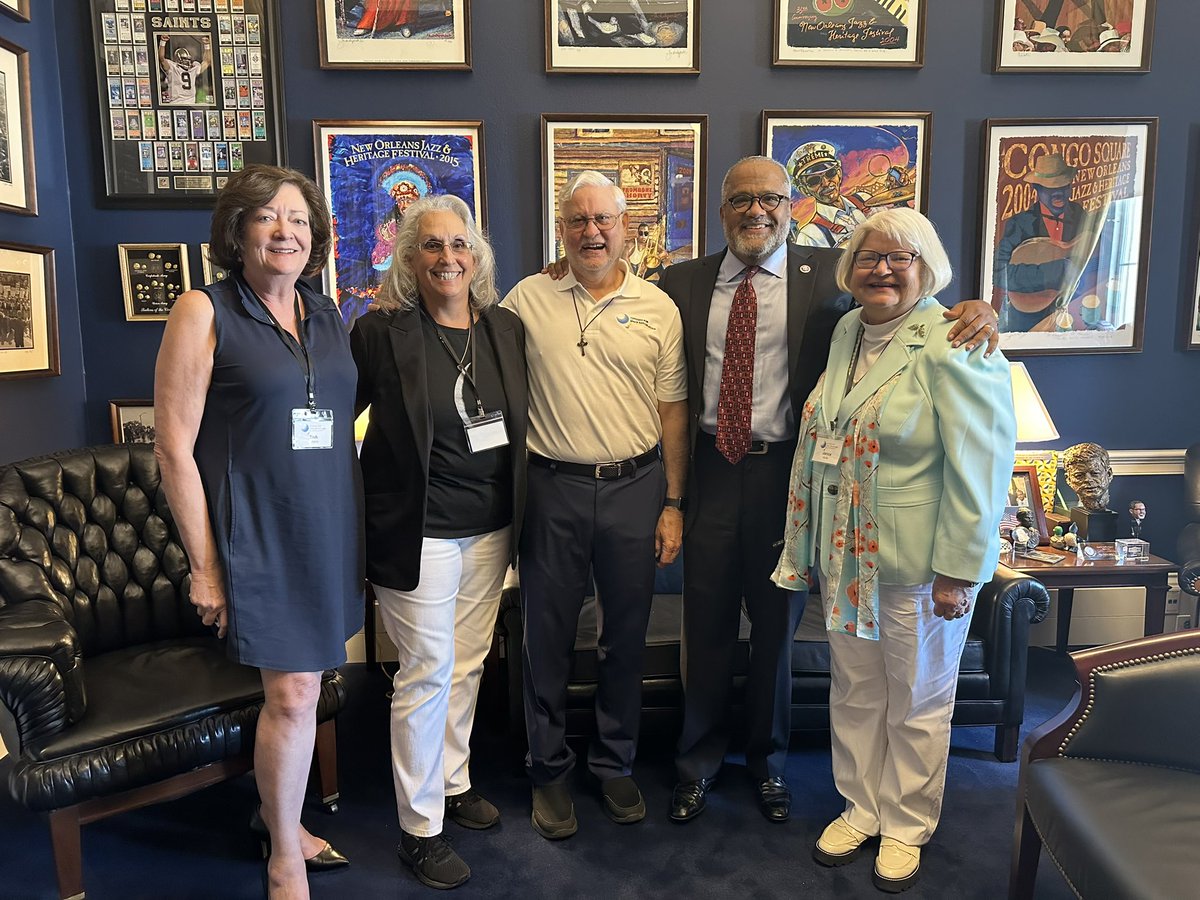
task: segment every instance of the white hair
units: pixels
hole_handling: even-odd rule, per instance
[[[560,212],[581,187],[607,187],[611,189],[616,203],[618,214],[625,212],[627,207],[626,198],[622,191],[613,181],[603,174],[594,170],[585,170],[568,180],[558,195],[558,208]]]

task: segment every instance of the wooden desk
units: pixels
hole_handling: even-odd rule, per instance
[[[1141,587],[1145,589],[1144,634],[1148,636],[1163,633],[1168,573],[1176,571],[1177,565],[1169,560],[1151,555],[1147,562],[1118,563],[1115,559],[1090,560],[1077,558],[1073,553],[1060,552],[1049,547],[1039,547],[1038,550],[1056,555],[1063,560],[1054,565],[1018,556],[1000,560],[1004,565],[1035,577],[1048,588],[1058,591],[1056,650],[1063,653],[1067,650],[1074,589],[1097,587]],[[1106,550],[1112,548],[1111,544],[1093,544]]]

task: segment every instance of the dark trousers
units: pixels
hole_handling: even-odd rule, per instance
[[[790,730],[791,645],[808,594],[782,590],[769,581],[781,552],[793,447],[774,443],[765,455],[749,455],[733,466],[715,448],[713,437],[702,432],[698,437],[692,466],[693,508],[684,539],[684,614],[682,668],[684,683],[684,722],[675,763],[680,782],[716,776],[729,743],[729,712],[735,650],[743,601],[751,624],[749,668],[745,688],[747,766],[752,777],[759,780],[784,774]]]
[[[587,592],[589,566],[595,582],[599,624],[598,651],[599,678],[595,708],[598,733],[589,750],[589,770],[602,781],[631,773],[640,725],[643,656],[655,571],[654,535],[665,491],[665,475],[658,461],[626,478],[608,481],[563,474],[534,465],[529,468],[527,501],[519,560],[524,625],[523,690],[529,752],[525,763],[534,784],[544,785],[565,779],[574,765],[575,754],[566,743],[566,694],[580,611]]]

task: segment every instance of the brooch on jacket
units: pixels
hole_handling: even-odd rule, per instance
[[[924,339],[926,336],[926,323],[919,323],[908,326],[908,330],[914,332],[917,337]]]

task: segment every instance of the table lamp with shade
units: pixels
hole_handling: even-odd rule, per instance
[[[1024,450],[1021,445],[1042,443],[1059,439],[1059,434],[1039,393],[1023,363],[1010,361],[1010,369],[1014,410],[1017,427],[1016,440],[1018,447],[1014,467],[1027,466],[1030,476],[1036,475],[1036,484],[1029,485],[1036,497],[1031,496],[1029,503],[1034,522],[1039,532],[1044,536],[1051,527],[1050,518],[1045,514],[1053,512],[1057,484],[1058,454],[1052,450]]]

